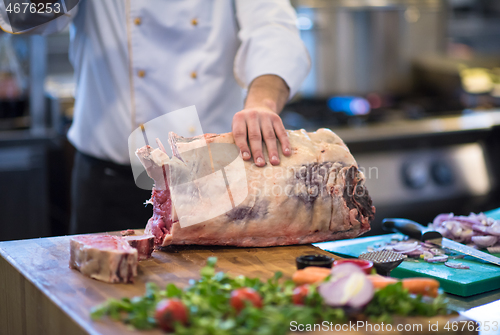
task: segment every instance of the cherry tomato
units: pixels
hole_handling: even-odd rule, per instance
[[[262,308],[262,299],[258,293],[254,289],[250,288],[242,288],[232,291],[230,302],[232,307],[236,309],[239,312],[246,307],[246,303],[244,302],[248,301],[255,307]]]
[[[184,304],[178,299],[173,298],[171,299],[167,299],[160,301],[157,305],[155,313],[155,318],[157,322],[161,329],[165,331],[170,332],[174,331],[174,326],[175,322],[179,322],[183,324],[183,325],[187,325],[188,321],[188,311]]]
[[[304,305],[305,303],[305,299],[309,291],[309,286],[307,285],[303,285],[296,287],[293,292],[292,299],[293,303],[296,305]]]

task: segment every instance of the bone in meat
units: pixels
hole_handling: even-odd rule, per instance
[[[146,233],[155,235],[155,245],[160,246],[193,244],[204,245],[229,245],[245,247],[259,247],[308,243],[356,237],[370,230],[370,221],[374,218],[375,208],[364,184],[365,178],[345,144],[336,134],[327,129],[320,129],[314,133],[302,130],[288,131],[292,152],[288,158],[280,153],[281,164],[273,166],[269,163],[263,168],[256,167],[251,160],[244,163],[248,193],[242,202],[223,214],[200,223],[181,228],[180,223],[172,204],[172,185],[188,181],[190,172],[208,170],[214,166],[224,166],[234,159],[234,150],[238,153],[232,134],[209,134],[192,138],[184,138],[171,133],[169,142],[175,155],[172,159],[158,149],[147,147],[139,148],[136,153],[155,183],[150,201],[153,205],[153,215],[146,225]],[[185,202],[179,201],[176,205],[187,206],[194,201],[200,214],[228,205],[222,193],[203,197],[203,184],[191,183]],[[209,145],[210,165],[204,160],[202,154],[193,149]],[[232,195],[233,200],[239,196],[237,189]],[[218,145],[226,145],[225,149],[218,149]],[[163,173],[166,166],[168,173]],[[265,158],[267,153],[264,147]]]

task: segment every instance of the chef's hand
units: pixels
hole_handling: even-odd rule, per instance
[[[279,114],[287,100],[289,95],[289,89],[285,82],[280,77],[273,75],[263,75],[255,79],[249,87],[244,109],[236,114],[233,119],[232,126],[233,136],[236,144],[242,152],[242,156],[244,160],[249,160],[252,156],[256,165],[260,167],[266,165],[263,153],[262,140],[265,142],[269,158],[272,165],[278,165],[280,162],[276,139],[278,139],[281,145],[282,152],[288,157],[291,153],[289,139]]]

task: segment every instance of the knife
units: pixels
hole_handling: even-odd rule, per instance
[[[382,228],[387,231],[395,232],[399,232],[412,238],[430,243],[441,247],[450,249],[485,261],[500,266],[500,258],[454,241],[444,238],[439,232],[430,230],[414,221],[406,219],[396,218],[387,218],[382,221]]]

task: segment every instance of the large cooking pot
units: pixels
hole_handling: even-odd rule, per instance
[[[298,13],[298,25],[301,31],[301,36],[310,53],[312,61],[311,73],[303,84],[302,95],[319,97],[337,94],[366,94],[371,92],[396,94],[409,91],[412,59],[423,54],[444,52],[446,29],[446,13],[444,0],[291,0]]]

